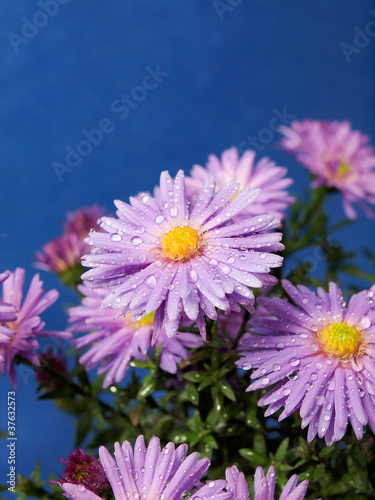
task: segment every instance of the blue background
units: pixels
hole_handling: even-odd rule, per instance
[[[363,29],[370,20],[374,2],[345,0],[248,0],[219,14],[219,4],[212,1],[121,1],[68,0],[32,37],[17,45],[13,34],[21,37],[25,19],[43,23],[38,2],[33,0],[2,0],[0,21],[1,101],[2,139],[0,143],[1,186],[0,207],[0,241],[1,271],[19,266],[26,268],[28,284],[34,272],[32,265],[34,252],[61,232],[61,222],[67,211],[97,202],[112,210],[112,199],[124,199],[143,190],[152,190],[162,170],[168,170],[174,175],[180,167],[188,173],[194,163],[204,164],[209,153],[220,154],[225,148],[239,144],[268,127],[276,109],[303,118],[350,120],[353,126],[374,138],[374,39],[352,56],[349,64],[341,51],[340,42],[354,44],[355,26]],[[17,472],[29,476],[37,460],[42,460],[42,476],[63,471],[57,456],[66,457],[73,447],[73,422],[49,402],[36,400],[34,379],[31,370],[19,374],[19,391],[17,395]],[[51,165],[65,160],[67,146],[75,148],[84,137],[81,131],[95,129],[104,117],[112,120],[114,130],[72,171],[64,173],[60,182]],[[123,121],[111,108],[113,101],[142,83],[147,67],[155,68],[170,74],[136,106]],[[258,155],[268,155],[289,169],[289,173],[296,181],[293,191],[300,194],[308,185],[307,173],[276,147],[279,138],[276,134]],[[41,272],[47,288],[58,287],[61,291],[60,301],[43,315],[49,330],[65,328],[64,303],[74,300],[74,296],[62,288],[53,275]],[[374,225],[361,213],[355,227],[356,234],[343,231],[340,236],[352,248],[374,244]],[[8,377],[0,378],[0,428],[6,428],[6,393],[12,389]],[[334,219],[343,217],[340,198],[336,197],[329,208]],[[1,464],[6,460],[5,443],[0,442]],[[5,482],[6,466],[0,482]]]

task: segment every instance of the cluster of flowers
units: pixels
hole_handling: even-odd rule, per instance
[[[103,445],[99,450],[99,459],[89,456],[79,449],[71,453],[67,460],[59,459],[65,464],[64,473],[66,477],[60,476],[60,484],[66,496],[73,500],[100,500],[104,498],[119,499],[132,498],[136,499],[197,500],[249,500],[249,490],[244,474],[235,466],[226,469],[226,480],[209,481],[204,485],[200,481],[209,468],[210,462],[208,458],[199,459],[198,452],[187,455],[188,447],[184,443],[176,448],[171,441],[161,450],[159,439],[153,435],[147,448],[141,434],[135,442],[134,452],[129,441],[115,444],[115,460]],[[257,468],[254,478],[254,500],[274,500],[276,477],[275,470],[272,465],[265,476],[261,467]],[[280,495],[279,500],[303,500],[309,481],[302,481],[298,486],[298,478],[295,474],[289,480]]]
[[[160,345],[160,367],[171,373],[177,372],[179,362],[189,356],[189,349],[199,347],[206,340],[206,319],[217,320],[235,336],[245,310],[252,314],[247,333],[240,339],[238,368],[253,370],[248,391],[274,386],[258,403],[269,406],[266,416],[284,407],[280,420],[299,409],[303,427],[309,426],[308,437],[309,442],[318,434],[329,445],[342,438],[350,422],[358,439],[362,438],[364,426],[369,425],[375,433],[375,323],[374,286],[353,296],[347,306],[337,285],[330,282],[328,293],[319,288],[316,294],[301,285],[296,287],[284,279],[283,286],[295,305],[282,298],[260,296],[256,309],[253,289],[267,289],[278,282],[269,272],[282,264],[282,257],[274,253],[283,249],[280,229],[287,208],[294,200],[285,189],[292,184],[284,169],[265,157],[254,164],[255,152],[247,151],[240,159],[236,148],[223,152],[221,159],[211,155],[205,168],[195,164],[188,178],[179,170],[174,180],[164,171],[153,194],[142,193],[130,199],[130,204],[115,200],[117,217],[104,217],[102,209],[96,206],[69,215],[64,235],[47,244],[36,257],[39,267],[63,275],[71,268],[82,264],[90,269],[83,274],[79,290],[83,297],[81,305],[68,309],[70,328],[65,332],[45,332],[39,315],[57,299],[57,292],[53,290],[44,295],[39,277],[35,275],[22,306],[23,269],[0,275],[4,297],[0,304],[0,367],[3,373],[5,367],[15,385],[14,357],[17,353],[38,366],[36,337],[47,336],[69,338],[76,332],[85,334],[71,341],[78,349],[89,347],[79,360],[88,370],[98,366],[98,373],[105,373],[104,387],[122,381],[131,359],[146,360],[149,349]],[[282,128],[282,147],[314,174],[313,188],[323,185],[341,191],[345,212],[350,219],[355,217],[353,202],[358,203],[370,217],[372,212],[366,203],[375,204],[375,156],[365,135],[351,130],[348,123],[307,121]],[[101,461],[116,498],[125,493],[122,478],[128,477],[127,487],[144,498],[158,498],[163,491],[166,498],[177,498],[195,486],[208,467],[208,460],[199,461],[195,453],[187,458],[185,445],[175,450],[172,442],[161,452],[157,440],[151,441],[148,452],[140,436],[133,455],[128,442],[116,446],[117,466],[105,448],[100,450]],[[249,498],[245,480],[236,468],[227,469],[227,491],[223,481],[212,482],[191,493],[193,498]],[[271,468],[266,477],[258,469],[255,478],[255,498],[273,498],[274,472]],[[87,492],[83,483],[72,485],[61,481],[65,493],[72,498],[98,498],[95,492]],[[293,477],[280,498],[304,498],[305,482],[297,487]],[[178,331],[194,323],[201,334]],[[131,478],[130,465],[137,473],[138,483]],[[150,464],[151,473],[144,473],[145,463]]]

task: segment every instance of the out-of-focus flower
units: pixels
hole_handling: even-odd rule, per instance
[[[86,284],[77,286],[83,297],[82,304],[68,310],[69,322],[73,323],[69,329],[72,332],[84,332],[88,334],[71,341],[79,349],[90,346],[88,351],[80,357],[80,362],[89,370],[100,364],[99,374],[107,372],[103,384],[104,387],[120,382],[124,376],[132,359],[147,361],[147,353],[150,348],[153,331],[153,313],[135,323],[131,321],[131,315],[119,316],[116,310],[109,308],[102,308],[101,304],[107,293],[106,289],[99,289],[91,290]],[[160,367],[171,373],[176,373],[178,363],[190,356],[189,348],[199,347],[203,342],[200,336],[192,333],[179,333],[175,338],[169,339],[162,331],[154,347],[163,342],[160,353]]]
[[[265,477],[262,467],[258,466],[254,476],[254,500],[275,500],[274,496],[276,480],[275,468],[271,465]],[[231,493],[231,500],[249,500],[250,497],[246,480],[244,474],[237,469],[236,465],[226,469],[227,491]],[[289,480],[282,491],[279,500],[302,500],[305,496],[309,481],[305,480],[298,485],[298,475],[293,475]]]
[[[36,379],[40,383],[44,383],[45,387],[50,391],[57,389],[61,386],[61,382],[58,378],[54,377],[49,373],[43,369],[47,363],[50,366],[62,376],[66,379],[68,378],[67,359],[61,347],[55,353],[53,347],[50,346],[46,351],[41,353],[39,358],[41,362],[40,369],[35,370]]]
[[[84,254],[90,251],[90,247],[84,242],[84,238],[88,235],[90,229],[99,230],[98,219],[105,214],[105,209],[95,204],[93,206],[81,208],[74,212],[67,213],[67,221],[63,222],[64,234],[52,240],[42,247],[41,251],[36,252],[35,257],[35,267],[44,270],[52,272],[64,278],[68,285],[73,280],[70,274],[74,273],[75,268],[79,267],[78,273],[82,274],[81,259]]]
[[[243,369],[257,368],[250,377],[255,380],[247,390],[256,390],[277,383],[275,387],[259,400],[259,405],[270,405],[265,414],[267,416],[284,407],[278,420],[282,420],[299,408],[302,419],[302,429],[309,425],[308,436],[309,443],[317,434],[329,445],[341,439],[346,431],[349,420],[358,439],[362,439],[364,426],[369,425],[375,433],[375,309],[374,300],[375,286],[352,296],[347,306],[340,290],[335,283],[329,283],[329,293],[318,287],[317,295],[302,285],[297,288],[284,279],[283,286],[296,305],[291,304],[280,298],[258,298],[259,306],[248,324],[253,334],[246,334],[241,340],[239,348],[242,359],[236,363]]]
[[[278,218],[283,219],[288,206],[295,201],[286,190],[294,181],[286,177],[287,169],[279,166],[268,158],[264,157],[254,164],[256,153],[250,150],[245,151],[240,158],[237,148],[233,147],[223,152],[220,159],[214,155],[209,155],[206,168],[199,165],[194,165],[190,173],[191,177],[186,178],[187,192],[189,196],[198,194],[205,180],[212,175],[215,181],[217,190],[224,186],[228,181],[235,180],[240,184],[240,188],[248,187],[262,189],[259,197],[242,212],[236,216],[237,220],[264,214],[271,214]]]
[[[117,500],[129,498],[140,499],[152,499],[179,500],[183,497],[187,500],[228,500],[232,497],[230,493],[223,491],[226,483],[224,480],[210,481],[205,485],[201,485],[200,480],[211,464],[208,458],[199,459],[199,454],[195,452],[187,456],[188,445],[182,444],[176,449],[174,444],[170,442],[161,450],[159,438],[152,436],[147,449],[143,436],[138,436],[133,450],[128,441],[124,441],[122,445],[115,443],[115,461],[106,448],[101,446],[99,450],[100,460],[113,491],[113,498]],[[62,483],[61,486],[66,496],[74,500],[97,500],[102,498],[92,492],[83,484]],[[194,487],[198,488],[193,494],[187,495]]]
[[[75,234],[65,234],[50,241],[50,242],[43,246],[42,251],[36,252],[35,257],[36,261],[35,266],[40,269],[52,272],[59,275],[63,274],[69,269],[73,268],[79,264],[82,256],[86,250],[86,244]]]
[[[2,345],[7,344],[15,333],[10,329],[7,323],[10,321],[15,321],[17,311],[15,306],[0,299],[0,350]],[[2,284],[5,280],[9,278],[10,273],[11,272],[7,271],[0,274],[0,284]],[[0,367],[4,362],[4,358],[0,356]]]
[[[60,458],[59,459],[65,466],[63,471],[66,477],[60,475],[60,481],[52,481],[52,483],[61,485],[66,484],[80,485],[96,495],[105,495],[111,488],[100,460],[83,452],[83,449],[76,449],[70,453],[67,460]]]
[[[118,219],[103,217],[100,224],[105,233],[92,232],[86,241],[93,246],[92,252],[83,258],[83,265],[93,268],[82,276],[93,287],[110,287],[108,295],[103,302],[103,307],[112,307],[125,315],[131,313],[135,322],[154,311],[154,343],[164,327],[169,338],[176,336],[183,313],[196,323],[204,340],[206,336],[205,316],[215,320],[217,316],[216,307],[228,313],[232,310],[240,311],[239,304],[253,312],[254,295],[248,287],[265,287],[278,281],[268,274],[271,268],[281,266],[282,257],[269,253],[283,249],[280,233],[269,232],[280,222],[271,215],[265,215],[234,223],[233,218],[247,208],[259,194],[260,190],[247,188],[239,191],[239,186],[235,181],[231,181],[215,194],[215,184],[212,178],[208,178],[194,201],[190,203],[186,193],[183,171],[179,171],[174,181],[166,171],[161,174],[160,189],[157,199],[145,194],[130,199],[131,206],[116,200]]]
[[[52,290],[43,295],[44,291],[42,288],[43,282],[39,280],[39,274],[35,275],[31,282],[30,287],[22,303],[22,299],[25,271],[18,267],[14,273],[10,273],[8,278],[2,283],[3,293],[3,301],[14,305],[17,311],[16,318],[7,322],[7,326],[13,333],[13,335],[8,343],[0,345],[0,357],[4,357],[4,366],[0,365],[1,374],[4,374],[4,367],[9,375],[14,388],[16,389],[16,373],[13,361],[16,355],[20,355],[35,365],[40,367],[40,360],[34,351],[40,347],[36,338],[41,337],[70,338],[72,334],[66,331],[47,331],[43,330],[45,324],[41,319],[39,315],[54,303],[58,297],[58,291]]]
[[[375,204],[375,153],[373,148],[368,145],[369,137],[357,131],[352,131],[350,122],[332,122],[308,120],[291,122],[291,127],[282,126],[279,130],[284,135],[280,145],[287,151],[296,155],[296,160],[304,166],[316,176],[312,184],[313,189],[324,185],[342,192],[344,210],[348,218],[352,219],[356,217],[356,213],[353,207],[353,203],[358,203],[368,216],[372,218],[373,212],[365,203]]]
[[[63,226],[66,233],[71,234],[75,234],[83,240],[87,236],[91,228],[98,229],[98,221],[104,214],[106,210],[102,207],[94,203],[92,206],[83,207],[73,212],[67,212],[67,221],[63,222]]]

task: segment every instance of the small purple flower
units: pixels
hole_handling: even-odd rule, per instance
[[[239,351],[242,358],[237,362],[238,366],[246,370],[257,368],[251,375],[254,382],[249,385],[248,391],[264,388],[277,383],[270,391],[259,400],[259,405],[270,405],[265,414],[269,416],[284,406],[279,418],[280,422],[299,408],[302,419],[302,428],[308,427],[308,442],[312,441],[317,434],[330,445],[344,436],[349,420],[358,440],[362,439],[364,427],[368,424],[375,433],[375,309],[374,300],[375,286],[352,296],[347,306],[340,290],[335,283],[330,283],[328,293],[318,287],[317,295],[302,285],[297,288],[284,279],[283,286],[296,305],[292,305],[285,299],[263,297],[258,299],[259,307],[249,323],[252,334],[246,334],[239,343]]]
[[[160,189],[157,199],[145,194],[130,199],[131,206],[116,200],[118,219],[103,217],[100,222],[104,233],[92,232],[86,241],[93,246],[92,252],[83,258],[83,265],[93,268],[82,276],[93,288],[102,287],[107,288],[108,294],[102,306],[116,309],[124,315],[131,313],[135,322],[154,311],[154,343],[164,327],[169,338],[176,336],[182,316],[186,314],[190,321],[195,321],[203,338],[206,338],[205,316],[217,320],[216,308],[224,310],[227,315],[232,310],[239,311],[241,305],[253,312],[254,295],[248,287],[261,288],[277,282],[275,278],[269,275],[270,269],[281,265],[282,257],[269,253],[283,249],[280,233],[269,232],[280,222],[271,215],[263,215],[235,223],[231,220],[247,208],[257,197],[260,190],[245,188],[239,192],[239,186],[235,181],[231,181],[215,194],[215,184],[212,178],[208,178],[194,201],[190,203],[186,194],[184,175],[180,170],[173,181],[166,171],[161,174]]]
[[[262,467],[258,466],[254,476],[254,500],[275,500],[274,494],[276,481],[275,468],[271,465],[265,477]],[[249,500],[249,495],[248,486],[244,474],[237,469],[236,465],[226,469],[227,491],[231,493],[231,500]],[[298,475],[293,475],[286,484],[278,500],[302,500],[305,496],[309,481],[302,481],[297,487],[298,481]]]
[[[80,264],[81,259],[87,249],[86,244],[82,241],[78,235],[68,233],[52,240],[42,247],[41,251],[35,253],[35,262],[34,267],[60,275]]]
[[[107,372],[102,386],[106,387],[120,382],[124,376],[132,359],[147,361],[147,353],[150,348],[153,331],[153,313],[137,322],[132,322],[131,315],[119,316],[116,310],[109,308],[102,308],[101,304],[107,293],[106,289],[99,289],[91,290],[86,284],[77,286],[83,297],[82,304],[68,309],[69,321],[74,324],[68,329],[72,332],[84,332],[88,334],[71,341],[79,349],[89,346],[89,350],[81,356],[80,362],[89,370],[99,365],[98,374]],[[168,339],[164,331],[162,331],[154,347],[162,343],[160,355],[160,368],[171,373],[176,373],[178,363],[190,356],[189,349],[199,347],[203,341],[198,335],[191,333],[180,333],[172,339]]]
[[[46,388],[50,391],[58,389],[62,385],[61,380],[54,377],[49,373],[43,369],[45,364],[48,363],[54,370],[59,372],[62,376],[68,379],[69,375],[67,365],[67,359],[65,355],[61,346],[58,349],[56,353],[51,345],[47,350],[41,353],[39,359],[40,359],[41,367],[35,371],[36,379],[39,383],[43,383]]]
[[[10,329],[7,323],[11,321],[15,321],[17,312],[16,308],[13,304],[5,302],[0,299],[0,345],[8,343],[11,339],[14,334],[13,330]],[[11,272],[7,271],[0,274],[0,284],[2,284],[5,280],[9,278]],[[4,363],[4,359],[0,356],[0,365]]]
[[[105,447],[101,446],[99,450],[100,460],[113,491],[113,498],[117,500],[129,498],[150,500],[163,498],[167,500],[179,500],[183,497],[192,500],[229,500],[232,494],[222,491],[226,484],[224,480],[210,481],[203,487],[199,482],[201,478],[209,468],[210,462],[208,458],[199,459],[199,454],[195,452],[187,456],[188,445],[183,444],[176,449],[174,444],[170,442],[161,450],[159,438],[152,436],[147,449],[143,436],[138,436],[133,450],[128,441],[124,441],[122,445],[115,443],[115,460]],[[102,498],[87,490],[84,484],[77,485],[66,483],[60,484],[67,497],[73,500],[97,500]],[[195,487],[199,487],[192,495],[183,496]]]
[[[67,460],[60,458],[59,459],[65,466],[63,471],[66,477],[60,475],[60,481],[53,481],[54,484],[64,485],[69,484],[82,486],[91,492],[98,495],[104,494],[111,488],[100,460],[83,452],[81,449],[76,449],[70,453]]]
[[[106,209],[96,204],[92,204],[94,205],[83,207],[72,212],[67,212],[67,221],[63,223],[65,233],[72,234],[76,234],[82,240],[87,236],[92,228],[98,228],[98,221],[105,213]]]
[[[97,223],[99,218],[104,215],[105,209],[95,204],[92,206],[84,207],[73,212],[67,212],[67,221],[63,223],[64,231],[63,235],[52,240],[42,247],[42,250],[35,253],[35,267],[61,275],[65,273],[70,269],[80,266],[81,259],[84,254],[90,251],[90,247],[83,241],[92,228],[99,230],[99,227]]]
[[[214,155],[209,155],[206,168],[199,165],[194,165],[190,173],[191,177],[186,177],[186,185],[189,196],[198,194],[204,182],[209,176],[213,176],[216,184],[216,189],[222,188],[228,181],[235,180],[240,184],[241,188],[248,187],[262,189],[259,197],[242,212],[235,217],[239,220],[267,213],[281,219],[285,218],[285,212],[289,205],[295,201],[285,189],[293,183],[292,179],[284,177],[288,169],[278,166],[268,158],[264,157],[254,164],[256,153],[250,150],[245,151],[240,159],[237,148],[233,147],[223,152],[220,159]]]
[[[4,366],[0,366],[1,373],[4,374],[4,367],[8,373],[14,388],[16,389],[16,373],[13,361],[15,356],[19,355],[28,360],[36,366],[40,366],[40,361],[35,351],[40,346],[35,338],[40,337],[71,338],[71,333],[64,331],[57,331],[53,332],[43,330],[45,324],[41,319],[39,315],[56,301],[59,293],[55,290],[51,290],[43,296],[42,281],[39,280],[39,274],[35,275],[31,282],[30,287],[22,303],[22,299],[25,271],[18,267],[14,273],[10,273],[8,278],[3,283],[3,301],[10,304],[14,305],[17,311],[16,318],[7,322],[7,326],[13,333],[13,335],[8,343],[0,345],[0,357],[4,357]]]
[[[368,145],[369,137],[357,131],[352,131],[350,122],[331,122],[323,121],[305,120],[300,122],[293,121],[290,128],[285,126],[280,127],[280,131],[284,136],[280,145],[287,151],[296,155],[297,160],[317,177],[312,184],[313,189],[323,185],[336,189],[342,193],[344,210],[348,218],[353,219],[357,216],[352,204],[357,202],[369,218],[373,216],[373,212],[365,203],[375,204],[375,153],[373,148]]]

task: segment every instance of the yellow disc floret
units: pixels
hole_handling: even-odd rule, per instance
[[[338,168],[336,174],[339,177],[341,177],[347,174],[350,170],[351,169],[349,165],[345,162],[340,162],[338,166]]]
[[[363,353],[362,348],[364,347],[363,336],[363,330],[350,325],[344,322],[337,322],[329,325],[326,325],[318,330],[317,336],[323,350],[326,354],[345,359],[353,357]]]
[[[166,233],[162,241],[162,245],[165,256],[177,261],[184,261],[188,260],[199,250],[200,246],[199,236],[196,230],[185,225],[183,226],[174,228]]]
[[[153,312],[146,315],[141,319],[138,321],[131,324],[133,328],[140,328],[146,326],[152,326],[153,324],[154,316],[155,312]],[[128,320],[131,322],[131,318],[132,316],[130,312]]]

